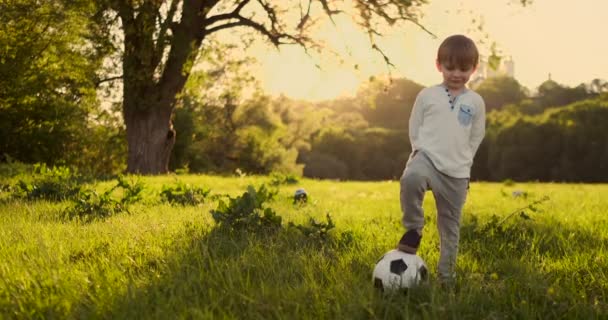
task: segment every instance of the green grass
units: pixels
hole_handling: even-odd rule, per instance
[[[277,199],[269,204],[283,219],[283,223],[305,223],[311,216],[323,221],[329,212],[336,225],[335,236],[349,233],[349,241],[314,241],[287,227],[276,233],[229,232],[215,226],[209,210],[218,207],[215,199],[198,206],[172,206],[155,202],[163,185],[174,183],[175,177],[145,177],[146,195],[143,203],[131,205],[129,212],[88,223],[65,219],[63,215],[70,202],[7,200],[5,195],[0,202],[0,318],[89,319],[93,318],[124,319],[226,318],[271,319],[591,319],[608,318],[608,251],[608,185],[472,183],[463,216],[458,269],[459,279],[455,290],[441,289],[432,278],[430,284],[406,295],[381,295],[372,287],[371,274],[376,260],[395,245],[403,231],[400,222],[398,182],[346,182],[303,180],[297,184],[280,186]],[[249,184],[256,186],[271,182],[269,177],[228,178],[208,176],[179,176],[180,181],[211,189],[211,194],[241,195]],[[424,202],[427,222],[420,254],[434,273],[438,257],[434,202],[430,192]],[[545,196],[550,199],[537,206],[538,212],[526,211],[531,220],[524,220],[517,213],[500,225],[491,216],[501,218]],[[312,198],[306,206],[293,206],[291,196],[298,187],[304,187]],[[526,191],[528,197],[512,197],[514,190]],[[107,182],[96,186],[101,190],[107,190],[113,183]]]

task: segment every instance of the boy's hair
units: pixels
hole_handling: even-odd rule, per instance
[[[453,35],[444,40],[439,47],[437,55],[437,62],[450,66],[458,67],[462,69],[467,69],[478,66],[479,56],[478,50],[474,42],[469,38],[463,35]]]

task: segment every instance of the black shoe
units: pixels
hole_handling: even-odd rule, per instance
[[[408,230],[401,238],[398,244],[397,249],[404,252],[412,254],[416,254],[421,241],[421,235],[415,230]]]

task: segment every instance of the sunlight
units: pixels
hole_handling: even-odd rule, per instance
[[[396,67],[389,70],[392,77],[405,77],[424,85],[431,85],[440,81],[440,76],[435,69],[434,62],[437,47],[443,38],[454,33],[466,34],[477,40],[482,55],[488,55],[490,44],[496,42],[501,54],[512,58],[515,64],[515,78],[526,87],[533,89],[547,79],[549,73],[560,83],[573,86],[599,78],[605,78],[608,74],[608,62],[602,55],[608,51],[608,42],[598,41],[594,35],[602,29],[602,21],[608,20],[608,3],[603,1],[583,0],[573,6],[571,2],[561,1],[538,0],[524,8],[507,0],[501,1],[463,0],[455,4],[447,0],[433,0],[423,8],[425,15],[421,23],[438,37],[435,38],[413,24],[390,30],[377,42]],[[300,48],[282,47],[279,52],[267,46],[257,45],[252,52],[261,64],[259,76],[264,89],[272,95],[283,94],[296,99],[320,100],[355,94],[357,87],[371,77],[389,73],[381,55],[372,50],[368,38],[345,18],[337,18],[338,28],[328,23],[319,27],[327,47],[320,56],[309,57]]]
[[[261,58],[261,80],[267,92],[274,95],[282,94],[296,99],[313,100],[319,100],[330,99],[355,92],[363,79],[357,73],[354,67],[336,64],[319,66],[323,69],[317,68],[313,59],[304,53],[302,49],[295,47],[287,47],[277,51],[271,51]]]

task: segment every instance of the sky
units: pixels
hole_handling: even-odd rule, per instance
[[[531,5],[523,7],[514,0],[430,0],[422,9],[424,16],[420,22],[437,37],[432,36],[412,23],[389,31],[377,42],[396,67],[390,70],[392,77],[405,77],[426,86],[441,82],[441,76],[435,67],[436,49],[444,38],[453,34],[465,34],[477,41],[482,54],[489,54],[489,44],[495,42],[503,57],[511,57],[515,64],[515,78],[523,85],[533,90],[550,76],[554,80],[564,85],[573,86],[599,78],[608,80],[608,44],[605,33],[608,21],[608,0],[534,0]],[[327,52],[336,52],[340,55],[327,53],[313,59],[296,46],[283,46],[279,51],[263,45],[255,45],[252,52],[259,62],[259,69],[256,73],[264,90],[273,95],[282,94],[291,98],[315,101],[353,95],[361,84],[369,80],[371,76],[386,75],[388,70],[381,55],[370,49],[369,39],[359,31],[346,19],[338,19],[337,27],[329,25],[322,31],[329,45]],[[483,20],[482,32],[476,29]]]

